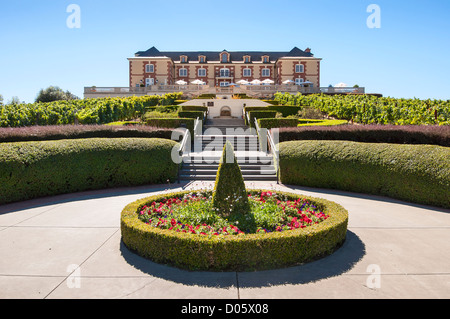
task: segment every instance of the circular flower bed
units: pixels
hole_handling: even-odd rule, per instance
[[[164,263],[191,270],[240,271],[278,268],[307,262],[331,254],[344,242],[347,230],[348,213],[342,206],[326,200],[288,193],[255,190],[248,193],[251,210],[244,214],[232,214],[227,217],[216,213],[211,202],[212,191],[184,192],[153,196],[130,204],[123,210],[121,221],[122,240],[129,249],[144,257],[160,263]]]
[[[217,214],[212,204],[212,193],[200,191],[186,194],[182,197],[167,198],[160,201],[153,201],[150,205],[142,207],[139,218],[148,225],[162,229],[166,229],[178,232],[205,235],[236,235],[256,233],[268,233],[276,231],[287,231],[305,227],[320,223],[330,217],[321,211],[305,198],[300,198],[293,200],[286,199],[285,196],[269,191],[265,191],[255,194],[248,194],[251,207],[250,214],[240,214],[232,215],[228,218],[224,218]]]

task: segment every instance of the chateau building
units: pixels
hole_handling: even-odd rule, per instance
[[[209,87],[226,87],[244,81],[250,82],[257,80],[268,84],[279,85],[286,84],[289,80],[294,85],[320,88],[320,66],[321,58],[314,57],[309,48],[302,50],[296,47],[287,52],[224,51],[209,51],[187,52],[163,52],[153,47],[148,50],[137,52],[134,57],[129,58],[129,77],[130,88],[141,87],[150,87],[156,85],[175,85],[183,81],[189,84],[196,80],[200,80]]]

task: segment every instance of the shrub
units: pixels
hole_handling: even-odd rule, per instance
[[[258,122],[260,128],[264,128],[268,129],[284,127],[297,127],[299,123],[299,120],[295,118],[294,119],[286,118],[266,118],[264,119],[259,119]]]
[[[196,120],[198,118],[203,121],[204,119],[204,112],[200,111],[181,111],[177,113],[180,118],[191,118]]]
[[[411,202],[450,208],[450,149],[431,145],[409,145],[360,143],[344,141],[292,141],[280,143],[280,178],[282,183],[286,184],[335,189],[386,196]]]
[[[175,105],[178,105],[186,102],[189,100],[176,100],[172,103]]]
[[[295,265],[311,261],[330,254],[336,250],[345,240],[347,231],[348,213],[342,206],[326,200],[294,194],[276,192],[290,200],[305,198],[329,216],[326,220],[318,224],[306,228],[283,232],[230,236],[207,236],[182,233],[156,228],[148,225],[139,220],[139,213],[144,206],[168,198],[182,197],[189,192],[185,192],[154,196],[131,203],[121,213],[121,228],[122,240],[127,247],[141,256],[158,263],[168,264],[191,270],[230,271],[248,271],[270,269]],[[254,194],[262,191],[249,191]]]
[[[194,135],[194,133],[195,119],[189,118],[150,118],[146,120],[146,124],[153,127],[164,128],[179,128],[183,126],[184,126],[190,131],[192,138]]]
[[[375,125],[340,125],[342,126],[319,127],[279,128],[279,142],[295,140],[343,140],[359,142],[380,143],[411,144],[430,144],[450,147],[450,128],[446,126],[430,126],[426,125],[420,126]]]
[[[173,181],[177,178],[178,166],[171,159],[171,152],[176,142],[163,139],[141,139],[137,138],[123,139],[94,139],[87,139],[34,142],[8,143],[0,144],[0,204],[26,200],[39,197],[112,187],[164,183],[168,180]]]
[[[181,111],[195,111],[208,112],[208,107],[204,106],[200,106],[184,105],[185,106],[181,106]]]
[[[261,100],[264,102],[268,103],[272,105],[279,105],[279,102],[275,100]]]
[[[304,108],[300,106],[296,106],[276,105],[269,105],[271,106],[251,107],[246,107],[244,108],[245,112],[256,111],[265,111],[263,110],[269,111],[273,111],[281,113],[284,117],[290,116],[293,115],[297,115],[299,111],[300,111]]]
[[[35,126],[15,128],[0,128],[0,143],[13,142],[36,141],[71,139],[100,138],[158,138],[171,139],[173,129],[165,129],[141,125],[131,126],[88,125],[60,125],[56,126]]]
[[[255,127],[255,117],[256,119],[269,118],[275,118],[278,112],[272,111],[263,110],[265,111],[260,110],[262,111],[251,111],[247,114],[249,114],[250,121],[249,126],[251,127]]]
[[[213,202],[213,206],[221,216],[229,216],[233,214],[244,214],[248,212],[250,208],[243,177],[233,150],[233,147],[229,141],[227,141],[224,147],[222,156],[217,173],[212,201]]]

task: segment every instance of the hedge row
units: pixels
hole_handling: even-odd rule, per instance
[[[195,111],[208,112],[208,107],[206,106],[197,106],[187,105],[183,105],[182,107],[181,105],[181,110],[184,111]]]
[[[380,195],[416,203],[450,208],[450,149],[445,147],[430,145],[412,145],[360,143],[345,141],[291,141],[280,143],[280,178],[282,183],[286,184],[351,191],[361,193]]]
[[[178,114],[179,117],[182,118],[189,118],[196,119],[198,118],[203,121],[204,119],[204,112],[200,111],[179,111]]]
[[[194,136],[195,119],[191,118],[149,118],[147,119],[146,120],[146,124],[153,127],[164,128],[174,129],[183,127],[187,128],[190,132],[192,137]]]
[[[450,147],[450,127],[446,126],[430,126],[426,125],[418,126],[378,125],[342,125],[344,126],[319,127],[279,128],[279,141],[282,142],[296,140],[343,140],[359,142],[378,143],[411,144],[429,144]]]
[[[248,115],[250,119],[250,123],[247,124],[251,127],[255,127],[255,118],[258,119],[275,118],[277,112],[273,111],[262,110],[260,111],[250,111],[249,110]]]
[[[274,111],[282,114],[283,117],[285,117],[298,114],[298,112],[302,110],[304,106],[297,106],[277,105],[269,105],[271,106],[261,107],[246,107],[244,108],[245,112],[256,111],[263,111],[265,110],[270,111]]]
[[[297,127],[299,123],[299,119],[295,118],[262,118],[258,120],[259,127],[268,129],[284,127]]]
[[[171,139],[173,129],[165,129],[141,125],[125,126],[88,125],[59,125],[57,126],[37,126],[14,128],[0,128],[0,143],[11,142],[36,141],[71,139],[100,138],[128,138],[132,137],[139,138],[158,138]]]
[[[46,196],[96,189],[124,186],[165,183],[169,180],[175,182],[178,171],[178,165],[171,160],[171,152],[176,142],[164,139],[141,139],[137,138],[101,139],[89,139],[12,143],[0,143],[0,204],[26,200]]]
[[[150,259],[154,262],[168,264],[191,270],[230,271],[247,271],[278,268],[308,262],[327,255],[331,253],[345,241],[348,221],[348,213],[341,205],[322,199],[306,197],[296,194],[282,193],[291,200],[298,198],[306,198],[320,209],[330,216],[327,220],[307,228],[288,231],[263,234],[251,234],[235,236],[206,236],[175,232],[152,227],[139,220],[138,215],[143,206],[168,198],[181,197],[189,192],[184,192],[153,196],[130,204],[122,211],[121,224],[122,240],[127,247],[141,256]],[[258,191],[250,191],[254,194]]]

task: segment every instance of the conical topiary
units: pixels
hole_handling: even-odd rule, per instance
[[[217,213],[224,217],[228,217],[232,214],[245,214],[250,211],[250,207],[243,177],[231,144],[228,140],[224,147],[216,178],[212,201]]]

